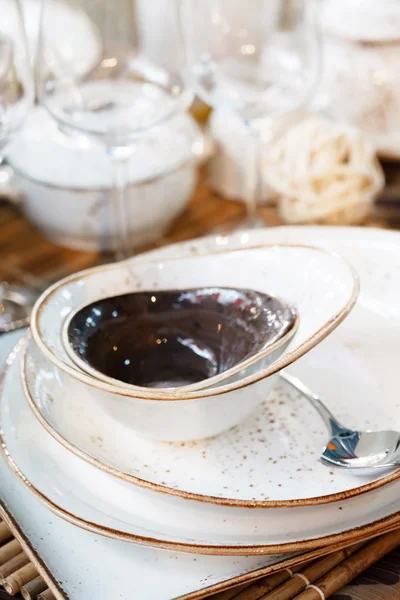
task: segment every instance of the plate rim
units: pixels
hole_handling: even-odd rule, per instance
[[[261,544],[237,546],[233,545],[214,545],[185,542],[172,542],[139,535],[120,530],[84,519],[70,512],[56,503],[39,490],[19,468],[8,449],[0,421],[0,452],[9,468],[28,490],[56,515],[68,522],[84,530],[110,538],[128,542],[160,548],[172,551],[219,556],[237,556],[264,555],[294,552],[303,552],[338,543],[351,545],[367,537],[377,535],[391,528],[397,527],[400,522],[400,510],[367,524],[355,527],[337,533],[301,541],[270,544]],[[27,336],[23,336],[8,356],[5,366],[0,375],[0,405],[4,400],[4,384],[9,369],[15,360],[21,356],[21,351],[27,344],[28,340]]]

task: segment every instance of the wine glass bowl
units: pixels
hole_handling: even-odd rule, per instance
[[[289,1],[251,0],[238,19],[234,9],[237,1],[225,0],[183,0],[183,15],[185,26],[185,37],[191,77],[196,90],[211,106],[231,110],[246,119],[264,118],[276,113],[281,114],[299,106],[307,99],[317,80],[319,69],[318,41],[315,32],[316,13],[314,0],[298,0],[290,6],[290,10],[284,10]],[[232,23],[231,14],[236,17]]]
[[[258,147],[254,162],[255,171],[247,202],[249,215],[254,219],[257,196],[260,190],[261,168],[259,159],[261,140],[261,129],[269,129],[270,138],[274,121],[287,114],[304,106],[312,96],[318,80],[320,68],[320,54],[317,22],[318,13],[316,0],[249,0],[244,8],[243,3],[236,0],[182,0],[182,14],[188,73],[197,94],[214,108],[235,113],[245,123],[257,142]]]
[[[70,40],[64,39],[64,52],[60,53],[55,45],[47,43],[46,32],[51,28],[59,0],[43,0],[42,33],[40,40],[41,96],[43,103],[57,121],[63,126],[102,140],[108,145],[127,144],[132,138],[161,123],[190,104],[191,96],[180,73],[179,65],[161,66],[146,57],[141,48],[140,36],[137,32],[134,3],[118,0],[112,4],[105,1],[96,2],[96,22],[93,26],[101,43],[101,50],[96,62],[90,72],[82,75],[65,60],[65,46],[70,43],[71,53],[75,38],[72,30]],[[68,5],[86,16],[89,4],[83,0],[64,0]]]
[[[73,81],[66,75],[59,78],[53,77],[46,82],[43,96],[45,105],[54,118],[63,126],[104,141],[106,145],[127,145],[149,129],[160,124],[187,107],[190,101],[180,78],[169,76],[162,77],[157,69],[153,69],[142,60],[133,57],[126,65],[120,65],[118,59],[114,57],[102,58],[95,75],[86,80]]]
[[[63,39],[63,53],[50,41],[48,32],[52,25],[59,0],[42,0],[41,33],[39,39],[39,87],[41,101],[64,132],[88,137],[101,143],[109,156],[114,182],[113,211],[118,233],[116,243],[118,259],[131,254],[132,240],[128,239],[126,224],[127,220],[126,193],[128,163],[134,156],[135,144],[140,137],[185,110],[191,103],[192,93],[186,84],[184,76],[185,72],[180,63],[184,52],[176,52],[176,60],[164,61],[162,54],[162,46],[159,53],[150,57],[143,46],[138,26],[137,3],[130,0],[97,0],[93,3],[82,0],[63,0],[66,4],[92,21],[100,43],[99,56],[88,73],[82,73],[70,62],[65,60],[69,47],[71,56],[76,38],[72,29],[69,40]],[[180,24],[177,5],[171,4],[163,9],[168,17],[168,39],[165,43],[180,45]]]
[[[9,2],[3,6],[2,17],[2,26],[0,26],[0,152],[2,152],[7,143],[13,135],[22,125],[33,102],[33,83],[23,21],[22,7],[19,1]],[[1,161],[4,156],[0,156]]]

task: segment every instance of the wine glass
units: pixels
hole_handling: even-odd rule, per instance
[[[294,114],[308,103],[316,87],[320,71],[320,50],[318,24],[318,0],[248,0],[244,3],[240,0],[181,0],[181,9],[188,74],[196,93],[212,107],[233,113],[241,119],[253,137],[254,143],[253,170],[246,199],[247,213],[245,221],[241,226],[255,227],[260,224],[257,215],[257,202],[262,190],[262,144],[272,140],[274,133],[274,125],[286,115]]]
[[[165,17],[168,35],[158,51],[149,53],[140,36],[140,24],[143,0],[69,0],[42,0],[42,13],[39,40],[39,98],[63,131],[71,135],[82,135],[103,145],[110,159],[113,177],[112,211],[114,216],[116,236],[115,243],[117,259],[129,256],[132,250],[132,240],[128,239],[127,230],[126,189],[129,171],[128,164],[133,155],[137,141],[151,129],[161,124],[189,106],[192,99],[192,92],[185,84],[182,65],[183,47],[178,7],[174,1],[159,7],[166,14],[157,14],[158,19]],[[60,4],[65,4],[92,22],[98,44],[97,51],[87,48],[93,58],[91,70],[82,73],[68,59],[68,46],[72,50],[77,41],[73,30],[69,30],[69,38],[63,39],[62,54],[51,36],[52,24],[57,17]],[[175,50],[172,57],[170,48]]]
[[[0,5],[1,9],[0,32],[0,161],[4,160],[4,149],[9,140],[21,127],[33,102],[34,95],[33,86],[33,81],[24,23],[22,5],[20,0],[1,0]]]
[[[4,160],[8,142],[21,127],[33,103],[34,95],[33,80],[28,49],[21,0],[0,0],[1,15],[0,26],[0,164]],[[0,332],[12,330],[19,323],[26,320],[32,301],[30,290],[9,286],[7,282],[1,282],[0,287]]]

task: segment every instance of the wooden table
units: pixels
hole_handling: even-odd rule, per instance
[[[100,257],[95,253],[73,251],[59,247],[43,238],[37,230],[15,209],[3,203],[0,207],[0,280],[29,284],[39,287],[46,283],[60,278],[71,272],[88,267],[99,261]],[[160,243],[166,244],[202,236],[226,223],[233,222],[245,213],[243,204],[223,199],[211,192],[207,186],[204,174],[200,173],[198,186],[195,194],[187,209],[173,225],[169,233]],[[387,163],[385,167],[388,185],[382,198],[377,204],[374,213],[367,224],[369,226],[400,228],[400,167],[394,163]],[[260,214],[268,227],[282,224],[275,207],[268,206],[260,208]]]

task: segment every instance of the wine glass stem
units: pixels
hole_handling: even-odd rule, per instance
[[[129,170],[128,167],[129,160],[132,154],[132,149],[128,147],[110,147],[108,151],[111,163],[112,173],[113,187],[111,195],[111,212],[114,223],[115,247],[115,256],[116,260],[122,260],[129,257],[132,253],[132,244],[129,238],[129,213],[127,199],[127,191]]]
[[[252,164],[252,171],[249,183],[250,183],[247,194],[247,220],[250,228],[252,227],[256,227],[258,223],[257,210],[257,206],[259,202],[263,197],[263,181],[262,158],[262,143],[260,131],[251,125],[248,125],[248,129],[253,139],[253,144],[254,148]]]

